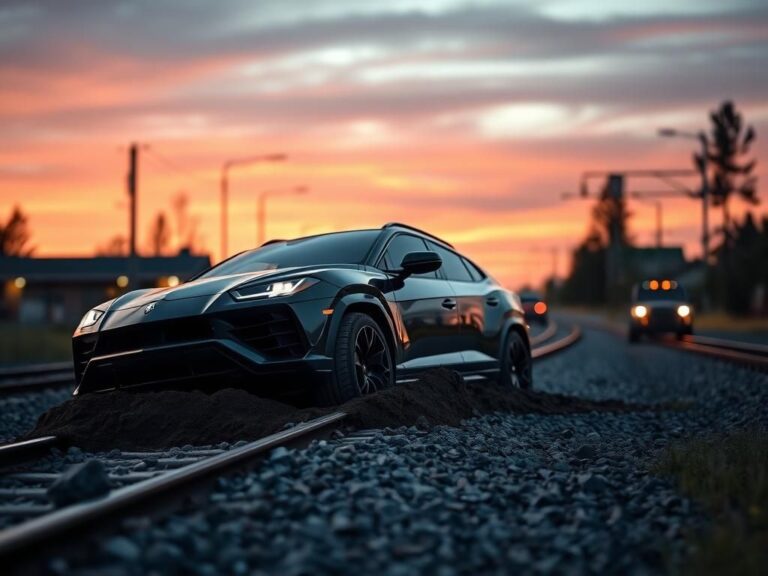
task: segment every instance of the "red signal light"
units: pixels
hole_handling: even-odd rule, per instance
[[[546,303],[539,301],[534,306],[534,312],[537,314],[541,315],[547,312],[547,307]]]

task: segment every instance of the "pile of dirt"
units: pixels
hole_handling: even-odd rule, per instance
[[[54,435],[68,443],[89,450],[107,450],[115,448],[130,450],[166,448],[188,444],[201,445],[256,439],[279,430],[289,423],[296,423],[339,410],[350,415],[345,424],[357,428],[376,428],[420,425],[457,425],[464,419],[485,413],[500,412],[554,414],[597,411],[628,411],[648,408],[615,401],[592,401],[584,399],[516,389],[509,390],[488,382],[467,384],[458,373],[444,369],[437,369],[424,374],[418,381],[397,386],[366,397],[356,399],[336,408],[298,408],[278,401],[261,398],[241,389],[225,389],[209,394],[198,391],[118,391],[86,395],[72,399],[45,412],[27,438]]]

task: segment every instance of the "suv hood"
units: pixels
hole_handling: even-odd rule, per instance
[[[132,291],[116,299],[110,309],[115,310],[125,310],[147,305],[152,302],[163,300],[169,301],[208,296],[215,296],[223,293],[241,284],[260,278],[284,274],[300,269],[296,268],[285,268],[232,275],[198,279],[170,288],[161,288]]]

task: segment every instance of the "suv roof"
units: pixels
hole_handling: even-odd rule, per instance
[[[397,228],[401,228],[410,231],[416,232],[439,242],[451,248],[454,248],[454,246],[448,242],[432,234],[420,229],[406,224],[395,222],[390,222],[381,227],[382,229]]]

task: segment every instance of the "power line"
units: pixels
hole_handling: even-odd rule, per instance
[[[191,170],[184,168],[164,155],[159,153],[153,148],[148,147],[144,150],[146,155],[158,166],[164,169],[175,173],[185,178],[190,183],[192,183],[196,186],[203,185],[207,187],[211,185],[211,182],[201,177],[194,175]]]

